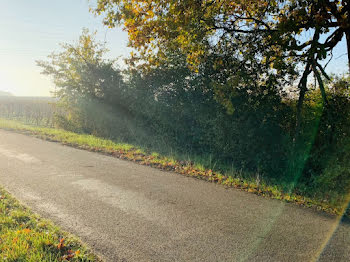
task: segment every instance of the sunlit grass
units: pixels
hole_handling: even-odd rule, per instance
[[[0,261],[46,262],[63,261],[101,261],[97,257],[92,254],[81,242],[69,234],[62,231],[47,220],[43,220],[19,203],[5,191],[0,188]]]
[[[16,121],[0,119],[0,128],[18,131],[39,137],[46,140],[53,141],[79,148],[91,151],[105,153],[120,158],[136,162],[140,164],[150,166],[169,171],[173,171],[185,175],[190,176],[231,187],[238,188],[245,191],[268,197],[312,207],[332,213],[341,215],[344,211],[344,206],[346,203],[339,198],[325,201],[324,199],[307,197],[295,192],[289,190],[285,190],[286,185],[280,184],[273,184],[259,179],[252,174],[244,174],[240,171],[232,169],[226,172],[221,172],[215,169],[216,163],[211,159],[204,161],[201,159],[189,159],[184,162],[183,157],[174,155],[168,156],[163,155],[157,152],[149,152],[145,149],[130,144],[118,143],[111,140],[97,137],[92,135],[75,133],[59,129],[36,127],[22,124]]]

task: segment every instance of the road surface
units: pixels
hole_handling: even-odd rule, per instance
[[[261,197],[235,189],[227,189],[221,186],[169,172],[165,172],[100,154],[89,152],[23,135],[0,130],[0,184],[11,193],[38,213],[52,220],[66,230],[74,233],[108,261],[294,261],[350,261],[350,224],[346,222],[339,223],[335,217],[309,209]]]

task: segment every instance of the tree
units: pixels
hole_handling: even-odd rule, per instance
[[[100,15],[104,14],[104,23],[109,26],[123,25],[129,36],[129,45],[136,49],[141,58],[146,60],[150,63],[156,64],[165,57],[164,49],[179,49],[187,55],[188,62],[194,68],[211,53],[227,53],[230,49],[230,54],[245,65],[258,64],[264,69],[265,74],[273,74],[283,80],[289,78],[291,82],[296,75],[296,67],[302,65],[303,69],[299,81],[299,91],[298,111],[300,112],[307,89],[307,79],[312,72],[317,79],[322,95],[324,104],[328,104],[322,77],[329,78],[320,62],[330,56],[334,47],[346,36],[349,60],[350,62],[350,5],[348,0],[291,0],[287,1],[277,0],[223,0],[219,1],[211,0],[186,1],[168,0],[145,0],[141,1],[131,0],[97,0],[97,5],[93,12]],[[305,32],[312,34],[311,40],[305,37]]]
[[[49,61],[37,61],[37,65],[43,69],[42,73],[51,76],[57,89],[54,95],[64,100],[69,100],[74,103],[78,99],[83,99],[87,100],[96,99],[103,100],[108,103],[116,99],[122,92],[124,82],[120,71],[114,65],[115,61],[104,59],[104,55],[108,51],[102,43],[96,42],[94,34],[90,34],[88,30],[84,29],[82,35],[79,37],[79,41],[74,45],[65,43],[61,45],[63,51],[49,55]]]
[[[59,106],[64,109],[55,115],[55,124],[66,129],[73,131],[85,132],[107,136],[113,135],[112,130],[113,130],[121,135],[129,132],[125,119],[131,116],[128,99],[131,95],[127,93],[126,86],[122,72],[115,65],[115,60],[104,59],[104,55],[108,51],[103,44],[95,40],[95,34],[84,29],[78,41],[73,44],[61,44],[62,50],[57,53],[52,53],[47,61],[37,61],[37,64],[43,69],[42,73],[51,76],[56,87],[55,96],[59,98]]]

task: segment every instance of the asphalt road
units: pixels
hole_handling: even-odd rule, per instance
[[[165,172],[107,156],[77,149],[23,135],[0,130],[0,184],[16,197],[43,216],[51,219],[64,229],[77,235],[98,253],[108,261],[298,261],[350,261],[350,224],[346,222],[339,223],[335,217],[309,209],[261,197],[235,189],[227,189],[221,186],[169,172]]]

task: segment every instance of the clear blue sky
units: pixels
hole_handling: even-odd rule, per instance
[[[101,18],[95,16],[89,12],[89,4],[87,0],[1,0],[0,19],[0,90],[7,91],[20,96],[48,96],[53,89],[53,85],[48,77],[40,74],[40,69],[36,65],[35,60],[40,60],[44,59],[53,51],[59,51],[59,42],[71,42],[76,41],[80,34],[83,27],[89,28],[92,31],[98,30],[97,39],[103,41],[106,35],[107,46],[111,51],[109,56],[115,58],[118,56],[127,56],[130,50],[126,49],[127,39],[127,34],[120,29],[107,29],[102,23]],[[347,71],[347,56],[342,56],[341,58],[335,59],[328,65],[328,71],[335,73],[342,73]],[[345,40],[334,51],[334,59],[346,53]],[[92,0],[90,5],[96,1]]]
[[[121,56],[127,56],[130,51],[126,49],[127,41],[127,34],[119,29],[109,29],[102,24],[101,18],[96,17],[89,12],[89,7],[94,1],[90,3],[86,0],[1,0],[0,19],[0,90],[7,91],[20,96],[48,96],[53,89],[53,85],[48,77],[40,74],[40,69],[36,65],[35,60],[45,59],[51,52],[60,50],[59,43],[64,42],[73,42],[77,40],[83,27],[98,31],[97,39],[103,41],[106,35],[107,47],[111,50],[110,56],[114,58]]]

